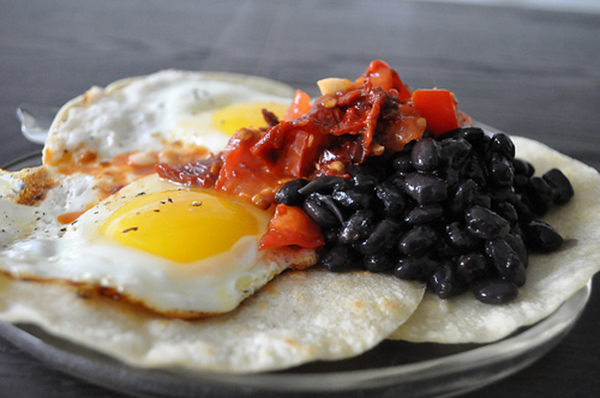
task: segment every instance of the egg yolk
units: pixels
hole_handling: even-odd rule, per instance
[[[259,128],[267,126],[262,113],[263,108],[273,113],[280,118],[284,115],[289,106],[277,103],[266,103],[246,102],[234,104],[221,108],[213,113],[212,120],[213,124],[221,131],[231,136],[239,129],[248,127]]]
[[[257,235],[260,229],[258,220],[244,205],[229,200],[225,197],[203,192],[183,190],[173,190],[161,192],[139,195],[113,212],[101,227],[101,233],[125,245],[181,263],[186,263],[206,258],[227,251],[242,237],[249,235]]]

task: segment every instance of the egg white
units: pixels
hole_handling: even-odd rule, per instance
[[[167,144],[175,143],[185,146],[200,146],[214,152],[224,148],[230,136],[222,131],[212,118],[215,112],[228,106],[243,103],[256,103],[290,105],[294,92],[288,85],[265,79],[232,74],[165,70],[150,75],[118,81],[104,88],[93,87],[83,95],[67,103],[58,113],[51,127],[44,152],[44,163],[51,163],[67,153],[93,152],[102,160],[111,159],[120,154],[135,151],[159,151]]]
[[[65,280],[83,286],[106,289],[155,311],[175,316],[186,318],[231,311],[245,298],[253,293],[278,274],[290,266],[289,260],[258,249],[258,243],[267,226],[271,213],[257,209],[240,201],[252,214],[260,226],[257,234],[241,237],[230,250],[199,260],[184,264],[115,242],[99,234],[100,227],[115,210],[141,193],[147,194],[177,189],[187,189],[152,175],[137,181],[87,211],[73,223],[62,227],[63,232],[57,236],[29,230],[26,238],[16,240],[0,254],[1,267],[15,278]],[[30,211],[30,207],[24,206],[22,210]]]

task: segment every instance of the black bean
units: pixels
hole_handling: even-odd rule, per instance
[[[466,178],[469,178],[476,182],[478,186],[483,187],[487,184],[487,175],[477,158],[473,158],[473,160],[466,165],[464,173]]]
[[[527,247],[533,250],[545,253],[548,253],[559,249],[563,242],[562,236],[549,224],[538,220],[533,220],[524,226],[523,231],[525,235]]]
[[[444,211],[442,207],[437,204],[432,205],[420,206],[414,208],[407,213],[404,219],[405,222],[411,225],[422,224],[432,221],[441,217]]]
[[[471,179],[467,179],[459,184],[454,190],[454,192],[450,199],[449,208],[452,213],[456,215],[462,215],[466,208],[471,206],[477,192],[478,188],[477,184]]]
[[[518,175],[523,175],[529,178],[530,177],[535,173],[535,169],[533,165],[527,161],[524,160],[519,158],[514,158],[512,161],[515,170],[515,174]]]
[[[377,253],[365,256],[364,261],[364,268],[371,272],[382,272],[392,268],[396,264],[393,256],[388,253]]]
[[[530,207],[534,215],[540,217],[544,215],[549,211],[553,198],[553,192],[547,181],[540,177],[535,176],[530,178],[529,184],[526,189],[526,192],[531,204]]]
[[[358,210],[347,219],[342,225],[342,227],[339,233],[339,239],[341,243],[348,243],[348,244],[362,241],[368,237],[373,226],[373,221],[374,213],[370,210]]]
[[[316,192],[323,193],[330,193],[333,189],[337,187],[346,185],[349,181],[347,179],[340,177],[328,176],[324,176],[315,179],[311,181],[298,190],[299,193],[303,195],[309,195]]]
[[[440,202],[446,199],[447,195],[447,185],[445,181],[435,176],[416,173],[411,173],[406,177],[405,186],[405,190],[409,196],[416,200],[419,204],[424,205],[436,203]]]
[[[521,261],[519,256],[504,239],[496,239],[494,240],[490,240],[485,243],[485,252],[498,273],[503,279],[514,283],[518,286],[522,286],[526,280],[526,273],[524,264]]]
[[[382,205],[384,214],[388,216],[399,216],[403,214],[405,206],[405,201],[403,193],[399,189],[395,187],[390,184],[380,184],[375,187],[375,192],[377,197],[380,201]]]
[[[478,205],[474,205],[465,212],[465,223],[470,233],[477,237],[484,239],[494,239],[505,236],[510,230],[510,223],[496,213],[488,209]]]
[[[477,205],[485,208],[490,209],[492,204],[492,199],[489,194],[484,194],[480,192],[475,195],[473,199],[473,205]]]
[[[418,280],[423,281],[427,280],[437,267],[439,263],[439,261],[427,253],[426,255],[417,257],[408,257],[400,258],[397,262],[394,271],[394,275],[400,279],[413,280]]]
[[[327,270],[335,272],[345,271],[356,267],[355,261],[356,255],[350,246],[340,244],[333,247],[322,255],[320,258],[321,263]]]
[[[440,157],[441,147],[437,140],[430,139],[421,139],[416,142],[411,152],[411,160],[414,168],[421,171],[431,171],[436,170],[440,162]]]
[[[464,128],[460,129],[456,135],[456,138],[468,140],[467,141],[474,145],[484,144],[484,138],[486,137],[485,133],[481,128],[475,127]]]
[[[523,174],[517,174],[514,176],[513,185],[514,189],[518,192],[524,192],[527,187],[529,183],[529,177]]]
[[[371,234],[363,241],[356,246],[356,247],[362,254],[369,255],[380,252],[384,252],[388,250],[395,244],[397,231],[397,225],[390,220],[384,219],[377,224],[372,230]]]
[[[411,152],[407,151],[404,151],[397,154],[394,158],[392,162],[392,166],[398,171],[407,173],[414,171],[414,169],[411,158]]]
[[[371,201],[371,196],[367,193],[355,189],[345,188],[335,188],[332,194],[332,198],[335,202],[339,204],[345,208],[352,210],[365,209],[370,207]]]
[[[507,201],[496,203],[493,207],[494,211],[503,218],[507,220],[511,225],[513,225],[518,222],[519,218],[517,211],[513,205]]]
[[[553,168],[545,173],[542,177],[548,184],[551,188],[553,192],[553,200],[555,204],[560,205],[567,203],[574,195],[574,190],[569,180],[559,169]]]
[[[503,187],[494,187],[494,189],[488,190],[488,195],[492,199],[492,204],[502,202],[516,203],[517,199],[516,194],[512,186],[505,186]]]
[[[462,139],[449,138],[444,140],[440,143],[442,148],[440,156],[446,168],[454,169],[458,169],[465,165],[470,158],[472,147],[468,140]]]
[[[529,200],[527,196],[522,194],[517,194],[517,200],[514,206],[516,211],[517,211],[520,222],[526,222],[530,221],[533,217],[533,213],[531,209],[531,205]]]
[[[446,226],[445,230],[446,236],[448,241],[452,246],[462,250],[474,249],[478,244],[478,239],[468,232],[464,226],[459,222],[452,222]]]
[[[433,246],[437,240],[438,236],[434,229],[429,226],[418,225],[403,234],[399,239],[398,246],[401,253],[408,255],[416,255],[423,254]]]
[[[275,200],[277,203],[284,204],[290,206],[297,206],[301,205],[304,200],[305,196],[299,193],[298,190],[306,185],[309,182],[305,179],[301,178],[299,179],[295,179],[290,181],[281,187],[278,191],[275,196]]]
[[[512,164],[504,157],[497,154],[493,154],[489,164],[488,173],[489,179],[491,183],[497,186],[508,186],[512,185],[514,177],[514,172]]]
[[[463,293],[467,287],[460,279],[451,263],[446,262],[435,270],[429,279],[428,285],[439,298],[448,298]]]
[[[505,157],[509,159],[513,159],[515,155],[515,148],[514,144],[508,135],[502,133],[494,134],[490,143],[490,150],[499,153]]]
[[[334,211],[328,198],[333,202],[330,196],[324,195],[317,193],[311,193],[304,202],[303,207],[305,213],[321,227],[326,228],[336,227],[340,225],[342,220],[341,221],[339,215]]]
[[[511,247],[519,257],[524,266],[527,267],[528,265],[528,253],[527,248],[523,239],[519,232],[514,233],[512,229],[510,233],[503,238]]]
[[[378,183],[378,179],[374,176],[368,174],[362,173],[357,173],[351,177],[351,181],[354,187],[358,189],[365,192],[369,191],[375,187]]]
[[[478,281],[486,278],[489,276],[490,272],[487,265],[485,257],[480,253],[469,253],[460,256],[457,261],[456,269],[458,277],[466,283],[471,285]]]
[[[509,302],[515,299],[518,295],[518,289],[515,284],[504,280],[499,279],[497,280],[488,280],[480,282],[473,287],[473,290],[475,298],[480,301],[487,304],[501,304]]]

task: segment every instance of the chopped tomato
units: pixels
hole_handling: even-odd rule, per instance
[[[309,249],[317,248],[324,245],[324,240],[319,226],[311,219],[306,214],[301,208],[278,204],[273,217],[270,221],[267,232],[262,237],[259,246],[260,250],[277,247],[290,246],[298,246]]]
[[[297,90],[292,103],[281,120],[285,121],[289,121],[297,118],[304,115],[311,109],[310,100],[310,96],[306,93],[300,90]]]
[[[369,66],[361,77],[354,82],[354,86],[360,86],[367,82],[369,82],[373,88],[380,87],[385,91],[388,92],[393,89],[398,91],[400,102],[405,102],[409,100],[411,96],[410,90],[404,85],[396,71],[390,68],[388,64],[380,60],[376,60],[371,62]]]
[[[459,121],[460,117],[457,108],[457,102],[453,93],[447,90],[429,89],[419,89],[413,92],[412,98],[414,106],[427,121],[427,130],[431,131],[434,135],[439,135],[459,127]]]

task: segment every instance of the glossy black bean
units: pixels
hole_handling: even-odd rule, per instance
[[[390,184],[380,184],[375,187],[375,192],[377,197],[381,203],[384,214],[389,217],[396,217],[402,215],[404,211],[405,207],[405,203],[404,194],[399,189],[394,186]]]
[[[408,255],[418,255],[424,253],[434,246],[438,238],[438,235],[434,229],[429,226],[417,225],[400,236],[398,243],[398,247],[401,253]]]
[[[397,226],[394,222],[384,219],[374,226],[370,235],[366,239],[355,246],[362,254],[367,255],[376,254],[376,253],[388,251],[396,243]]]
[[[392,167],[398,171],[407,173],[414,171],[414,169],[411,157],[411,152],[407,151],[403,151],[396,155],[392,161]]]
[[[340,177],[328,176],[324,176],[315,179],[311,181],[298,190],[299,193],[307,196],[311,194],[316,192],[321,193],[330,193],[334,188],[346,185],[349,181],[347,179]]]
[[[428,254],[416,257],[404,257],[399,259],[395,265],[394,274],[397,278],[408,280],[415,280],[426,281],[435,270],[439,264],[439,260]]]
[[[552,252],[560,248],[563,242],[562,236],[549,224],[538,220],[533,220],[523,226],[523,231],[525,235],[527,247],[533,250],[545,253]]]
[[[422,171],[431,171],[436,170],[440,162],[440,158],[441,148],[439,142],[430,138],[428,139],[422,139],[417,141],[411,152],[411,159],[413,167],[417,170]]]
[[[505,157],[509,159],[513,159],[515,155],[515,147],[513,142],[508,135],[502,133],[498,133],[493,135],[492,139],[489,146],[490,150],[499,153]]]
[[[295,179],[290,181],[281,187],[278,191],[275,196],[275,201],[280,204],[284,204],[290,206],[297,206],[301,205],[304,200],[305,196],[299,193],[298,190],[305,186],[308,182],[308,180],[302,178],[300,179]]]
[[[547,181],[540,177],[535,176],[530,178],[529,184],[526,189],[526,192],[530,202],[530,208],[535,216],[541,217],[549,212],[553,199],[553,192]]]
[[[476,127],[466,127],[468,128],[463,128],[458,131],[456,135],[457,139],[464,139],[472,144],[476,145],[483,144],[486,136],[484,131],[480,128]]]
[[[513,184],[514,176],[514,170],[511,162],[504,157],[497,154],[493,154],[490,161],[488,168],[488,176],[489,180],[493,185],[502,187],[509,186]]]
[[[320,256],[320,262],[327,270],[335,272],[345,271],[356,267],[356,254],[350,246],[340,244],[333,247]]]
[[[449,210],[455,215],[461,215],[466,209],[472,205],[474,199],[477,192],[478,188],[477,184],[471,179],[467,179],[455,187],[454,191],[450,199],[449,206]]]
[[[330,196],[324,195],[317,193],[313,193],[307,197],[303,204],[303,208],[306,214],[320,226],[323,228],[330,228],[339,226],[341,223],[340,214],[335,212],[335,203],[333,209],[331,205],[333,201]]]
[[[487,304],[503,304],[514,300],[518,295],[518,289],[515,284],[501,279],[495,280],[486,280],[476,284],[473,288],[473,292],[476,299]]]
[[[405,215],[404,220],[407,224],[412,225],[428,223],[441,217],[444,211],[442,207],[436,203],[432,205],[419,206],[412,209]]]
[[[501,201],[503,202],[498,202],[493,206],[493,210],[499,215],[506,220],[512,225],[516,224],[518,222],[519,218],[517,211],[513,205],[507,201]]]
[[[441,141],[441,152],[440,156],[445,168],[458,169],[465,165],[470,158],[470,155],[472,150],[472,146],[468,141],[464,139],[448,138]]]
[[[333,191],[332,195],[332,199],[337,203],[343,207],[347,209],[352,210],[365,209],[370,207],[372,201],[372,197],[368,193],[354,189],[346,188],[338,188]]]
[[[393,256],[389,253],[375,253],[377,254],[368,255],[364,257],[364,268],[371,272],[382,272],[386,271],[390,269],[395,265],[395,261]]]
[[[440,202],[446,199],[447,195],[447,185],[445,181],[435,176],[416,173],[411,173],[406,177],[405,188],[406,193],[421,205],[431,204]]]
[[[467,289],[467,285],[460,280],[453,265],[448,262],[446,262],[437,268],[429,278],[428,285],[437,296],[444,299],[463,293]]]
[[[466,227],[460,222],[452,222],[445,227],[445,232],[447,240],[452,246],[461,250],[471,250],[477,247],[479,243],[479,239],[475,237],[467,231]]]
[[[529,178],[530,177],[535,173],[535,169],[533,165],[527,161],[523,159],[518,158],[514,158],[512,161],[516,175],[523,175]]]
[[[351,177],[351,182],[355,188],[364,192],[367,192],[373,189],[378,183],[378,179],[374,176],[368,174],[362,173],[357,173]]]
[[[374,224],[373,217],[374,219],[374,213],[370,210],[359,210],[354,213],[345,221],[343,223],[339,233],[339,239],[341,243],[351,244],[365,240],[369,235]]]
[[[553,168],[545,173],[542,177],[548,184],[551,188],[553,192],[553,202],[558,205],[566,204],[574,195],[574,190],[569,180],[559,169]]]
[[[523,239],[519,233],[513,233],[511,229],[511,233],[510,233],[503,238],[511,247],[519,257],[524,266],[527,268],[528,264],[529,257],[528,253],[527,248]]]
[[[519,256],[504,239],[497,239],[486,241],[485,246],[485,252],[501,278],[514,283],[518,286],[522,286],[526,280],[526,273],[524,264],[521,261]]]
[[[510,230],[510,223],[496,213],[488,209],[478,205],[474,205],[465,212],[465,221],[468,231],[475,236],[484,239],[495,239],[505,236]]]
[[[460,256],[456,263],[456,271],[459,278],[467,284],[471,285],[480,280],[485,279],[489,276],[490,272],[485,257],[480,253],[469,253]]]

